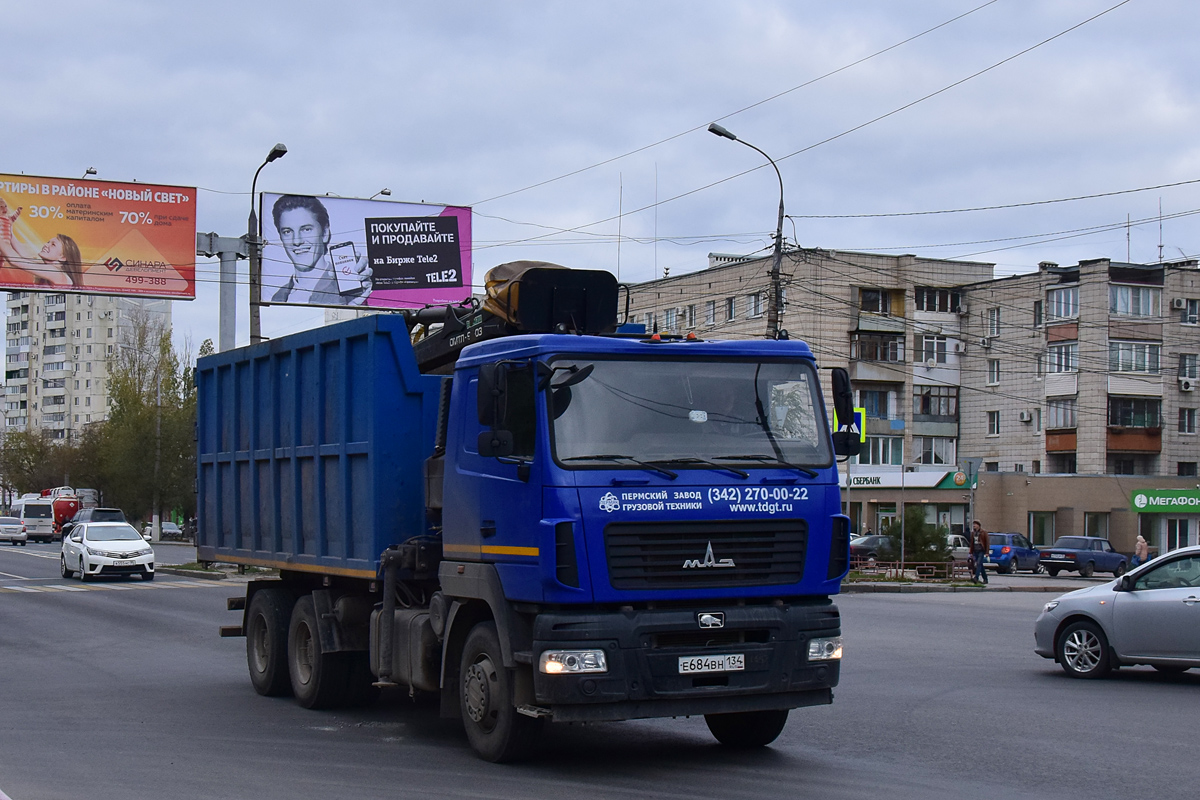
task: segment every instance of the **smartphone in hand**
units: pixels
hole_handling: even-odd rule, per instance
[[[362,292],[362,283],[358,270],[358,259],[354,242],[344,242],[330,246],[329,251],[340,295]]]

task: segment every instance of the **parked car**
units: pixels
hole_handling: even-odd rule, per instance
[[[1128,566],[1128,560],[1126,556],[1114,550],[1108,540],[1099,537],[1077,536],[1064,536],[1056,540],[1052,546],[1040,549],[1041,561],[1049,575],[1055,576],[1061,571],[1078,571],[1081,576],[1090,577],[1095,571],[1110,572],[1116,577],[1124,574]]]
[[[126,518],[122,510],[115,508],[86,507],[81,509],[67,522],[63,526],[63,537],[68,536],[74,525],[87,522],[127,522]]]
[[[1162,672],[1176,673],[1200,666],[1200,545],[1169,552],[1112,581],[1071,592],[1047,603],[1035,624],[1035,653],[1056,660],[1072,678],[1099,678],[1114,668],[1129,665],[1149,665]]]
[[[176,523],[168,521],[160,521],[160,530],[161,538],[169,540],[183,540],[184,536],[183,530]],[[148,538],[152,536],[153,530],[153,523],[144,523],[143,528],[143,535]]]
[[[19,518],[13,517],[0,517],[0,541],[7,541],[14,546],[20,545],[24,547],[27,543],[27,534],[26,529]]]
[[[995,568],[1000,574],[1012,574],[1020,570],[1028,570],[1035,573],[1043,571],[1040,561],[1040,553],[1023,534],[1016,533],[988,533],[989,551],[985,560],[985,568]]]
[[[890,536],[875,534],[853,538],[850,543],[851,561],[871,565],[880,560],[890,561],[894,558]]]
[[[965,536],[957,534],[949,534],[947,537],[947,544],[950,549],[951,559],[958,561],[965,561],[969,559],[970,555],[970,550],[969,541]]]
[[[153,581],[155,573],[154,553],[141,536],[131,525],[121,522],[91,522],[76,525],[69,536],[63,538],[60,558],[61,574],[65,578],[77,573],[82,582],[94,577],[116,575],[140,575],[144,581]]]

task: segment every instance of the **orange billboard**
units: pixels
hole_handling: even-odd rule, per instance
[[[0,288],[16,290],[53,290],[103,294],[195,299],[196,189],[187,187],[0,174]]]

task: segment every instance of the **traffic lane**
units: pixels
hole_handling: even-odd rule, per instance
[[[16,547],[0,545],[0,584],[7,580],[62,580],[59,561],[61,552],[61,543],[31,543],[24,547]],[[155,565],[167,566],[195,561],[195,546],[157,543],[151,545],[155,552]]]
[[[976,593],[840,596],[846,646],[841,682],[834,705],[814,715],[826,720],[819,732],[839,749],[855,748],[875,763],[901,765],[917,762],[932,774],[959,774],[965,788],[977,786],[971,775],[982,771],[993,780],[1062,797],[1116,797],[1116,789],[1136,780],[1137,792],[1153,797],[1192,797],[1199,773],[1193,753],[1195,704],[1200,697],[1200,671],[1167,677],[1147,668],[1123,668],[1109,680],[1081,681],[1069,678],[1056,663],[1033,654],[1033,622],[1051,594]]]
[[[22,733],[16,752],[0,750],[0,787],[16,800],[35,797],[315,797],[330,796],[395,797],[526,797],[585,791],[602,797],[876,797],[882,791],[894,797],[1113,797],[1136,776],[1141,794],[1181,798],[1193,782],[1154,761],[1132,771],[1126,753],[1186,740],[1191,732],[1180,712],[1154,719],[1164,730],[1114,719],[1094,705],[1075,703],[1044,713],[1060,692],[1080,691],[1107,700],[1128,685],[1148,696],[1123,701],[1144,707],[1163,691],[1183,688],[1194,699],[1194,682],[1139,679],[1086,684],[1061,677],[1057,667],[1032,655],[1032,615],[1045,597],[927,595],[841,598],[848,645],[842,680],[834,706],[797,711],[774,748],[741,754],[715,746],[701,719],[641,721],[606,725],[550,727],[541,755],[528,764],[500,767],[477,761],[456,723],[439,719],[435,707],[414,707],[402,692],[393,692],[373,710],[313,713],[286,699],[254,695],[245,673],[244,640],[216,640],[215,627],[232,621],[219,590],[178,589],[160,593],[119,592],[119,603],[80,592],[52,597],[58,608],[16,635],[27,640],[56,623],[73,646],[56,641],[30,658],[24,669],[56,665],[36,680],[59,687],[18,705],[29,686],[0,686],[0,715]],[[1061,759],[1057,773],[1003,770],[974,777],[982,763],[1009,752]],[[46,758],[74,729],[105,746],[70,759]],[[103,679],[92,703],[80,701],[70,676],[95,668]],[[1028,708],[1003,703],[983,713],[980,704],[1033,685]],[[130,653],[113,639],[146,631],[150,651]],[[144,677],[129,695],[116,679],[133,669]],[[1095,727],[1122,728],[1116,749],[1107,734],[1094,740]],[[1091,777],[1113,760],[1119,752],[1117,775]],[[117,763],[121,780],[97,785],[97,776],[111,774]],[[25,608],[42,608],[43,598],[24,594]],[[36,724],[50,713],[59,715],[53,724]],[[999,680],[999,693],[980,691]],[[1169,708],[1191,707],[1175,697]],[[93,630],[103,619],[108,635]]]

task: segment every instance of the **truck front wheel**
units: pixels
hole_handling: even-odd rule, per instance
[[[291,611],[291,595],[279,588],[268,588],[257,591],[251,599],[247,615],[246,636],[246,651],[248,667],[252,684],[258,693],[265,696],[284,696],[292,694],[287,660],[287,639],[289,618]]]
[[[513,761],[527,756],[532,750],[541,727],[541,720],[519,714],[514,705],[513,677],[503,665],[500,644],[495,624],[489,621],[476,624],[467,636],[462,656],[459,683],[460,708],[469,743],[480,757],[491,762]]]
[[[316,709],[337,708],[345,703],[348,665],[343,653],[321,653],[314,601],[311,595],[305,595],[296,601],[292,611],[287,640],[288,666],[292,690],[298,702],[305,708]]]
[[[788,709],[778,710],[716,714],[707,714],[704,719],[710,731],[719,742],[727,747],[743,749],[766,746],[775,740],[781,733],[786,723],[789,713]]]

